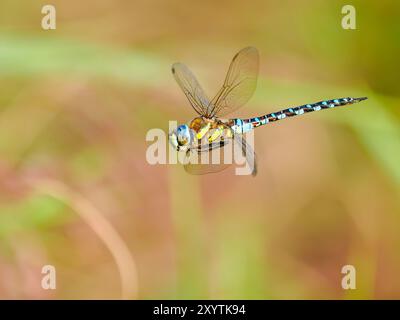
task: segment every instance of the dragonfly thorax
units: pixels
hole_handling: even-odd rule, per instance
[[[228,123],[220,120],[216,118],[198,117],[190,121],[189,127],[192,131],[194,135],[195,141],[198,145],[212,143],[216,141],[217,139],[230,138],[232,137],[231,130]]]
[[[191,129],[195,132],[197,138],[201,138],[202,137],[211,130],[215,129],[217,128],[219,124],[218,120],[217,120],[213,118],[212,119],[204,117],[196,117],[190,122],[189,127]]]
[[[197,133],[207,128],[208,129],[209,129],[214,126],[215,126],[215,121],[214,119],[210,119],[203,117],[196,117],[190,122],[189,127],[195,131]]]

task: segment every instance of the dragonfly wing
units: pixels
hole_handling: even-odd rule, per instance
[[[185,64],[179,63],[175,63],[172,67],[172,72],[174,77],[188,99],[194,110],[200,115],[207,116],[207,109],[210,104],[210,102],[197,80],[193,74]]]
[[[196,164],[194,165],[185,165],[184,168],[187,173],[194,175],[201,175],[210,173],[214,173],[222,171],[226,169],[231,165],[229,164],[209,164],[205,165],[201,164]]]
[[[192,149],[187,152],[184,167],[187,172],[194,175],[199,175],[218,172],[227,168],[237,159],[234,153],[239,151],[244,156],[247,163],[251,170],[251,173],[254,177],[257,173],[257,164],[256,155],[253,149],[242,136],[236,135],[234,137],[235,147],[231,140],[224,140],[222,145],[221,142],[216,142],[206,145],[202,145],[201,147]]]
[[[234,135],[234,139],[238,146],[239,146],[243,156],[245,156],[246,160],[246,161],[250,167],[251,171],[251,175],[256,176],[257,172],[257,162],[256,155],[253,149],[247,142],[244,137],[239,135]]]
[[[257,49],[253,47],[246,47],[237,53],[234,57],[231,63],[226,77],[223,86],[217,94],[212,100],[209,106],[209,114],[211,117],[215,116],[222,117],[233,111],[238,109],[246,103],[252,96],[256,88],[259,64],[259,54]]]
[[[214,142],[200,147],[195,149],[192,149],[187,153],[184,167],[186,172],[195,175],[200,175],[209,173],[213,173],[221,171],[229,167],[233,163],[232,148],[229,147],[233,145],[230,140],[225,140],[222,142]]]

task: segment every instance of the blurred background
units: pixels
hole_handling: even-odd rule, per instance
[[[400,3],[396,1],[241,1],[131,1],[125,0],[75,1],[2,0],[0,6],[0,298],[5,299],[195,299],[299,299],[400,298],[400,113],[399,109]],[[233,55],[248,44],[257,47],[261,54],[259,83],[254,97],[234,117],[249,117],[320,100],[351,96],[368,96],[369,100],[352,106],[293,118],[258,129],[254,139],[259,161],[259,176],[235,176],[233,168],[214,175],[190,176],[178,165],[149,165],[146,161],[146,132],[153,127],[168,131],[168,120],[187,122],[196,115],[170,73],[171,64],[180,60],[190,67],[211,97],[219,89]],[[42,5],[53,4],[57,11],[57,29],[45,31],[41,29]],[[346,264],[355,265],[357,290],[343,290],[341,269]],[[341,8],[347,3],[356,7],[356,30],[343,30]],[[42,290],[43,265],[53,265],[56,269],[56,290]]]

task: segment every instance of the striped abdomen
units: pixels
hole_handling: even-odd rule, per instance
[[[260,117],[245,119],[233,119],[229,122],[232,123],[231,127],[235,133],[245,133],[259,126],[282,119],[315,111],[337,107],[355,103],[367,99],[366,97],[358,98],[344,98],[329,100],[322,101],[312,104],[308,104],[296,107],[290,108],[285,109],[277,112],[264,115]]]

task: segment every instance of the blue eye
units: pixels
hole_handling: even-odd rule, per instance
[[[182,125],[177,128],[177,132],[179,132],[179,133],[187,131],[187,126],[186,125]]]

